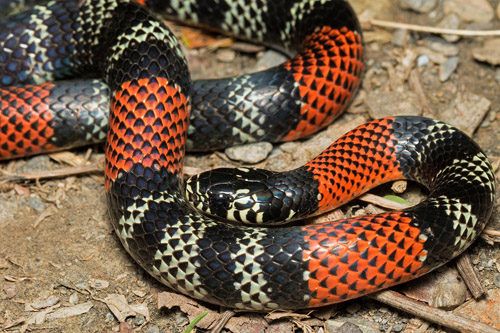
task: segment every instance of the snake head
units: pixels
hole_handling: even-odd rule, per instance
[[[186,197],[191,204],[199,210],[209,215],[216,216],[227,220],[246,223],[262,223],[266,220],[265,215],[273,201],[274,194],[269,185],[269,179],[273,177],[275,173],[271,171],[258,169],[240,168],[235,169],[221,168],[201,173],[192,177],[187,180],[185,192]]]

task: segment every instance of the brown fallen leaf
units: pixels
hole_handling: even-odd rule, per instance
[[[179,294],[167,292],[163,292],[158,294],[157,301],[157,309],[164,308],[171,309],[175,307],[179,307],[181,311],[185,313],[188,317],[190,322],[196,318],[196,317],[204,312],[207,312],[207,315],[201,320],[197,323],[196,327],[204,329],[211,329],[219,320],[221,315],[216,312],[209,309],[203,306],[190,298]]]
[[[29,311],[38,310],[50,307],[56,305],[61,300],[56,296],[51,296],[46,299],[34,301],[35,302],[27,303],[25,306],[25,311]]]
[[[70,317],[80,315],[88,312],[94,306],[93,302],[89,301],[89,302],[79,304],[72,306],[66,307],[62,307],[58,309],[53,312],[47,314],[46,317],[48,319],[57,319]]]
[[[245,315],[236,317],[232,317],[228,322],[225,327],[235,333],[240,332],[263,332],[269,325],[267,321],[259,314],[254,313],[250,313]]]
[[[133,317],[138,314],[142,315],[146,318],[146,322],[150,320],[150,314],[148,309],[145,303],[137,304],[128,304],[124,295],[116,294],[110,294],[104,299],[99,299],[99,301],[105,303],[116,318],[119,322],[123,322],[129,317]]]

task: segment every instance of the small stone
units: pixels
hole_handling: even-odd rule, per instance
[[[444,64],[440,65],[439,70],[439,78],[441,82],[447,81],[450,77],[455,71],[458,66],[459,62],[459,57],[457,56],[453,56],[455,57],[450,57]]]
[[[464,284],[459,282],[450,282],[438,284],[434,294],[431,300],[430,305],[437,308],[448,310],[454,309],[465,302],[466,298],[466,288]]]
[[[450,43],[446,41],[440,37],[436,36],[431,36],[424,38],[424,45],[428,47],[430,49],[436,52],[438,52],[446,56],[454,56],[458,55],[459,50],[457,45]]]
[[[146,320],[144,316],[139,314],[135,317],[133,324],[135,325],[133,326],[141,326]]]
[[[273,148],[272,144],[268,142],[258,142],[229,148],[225,149],[225,153],[230,159],[242,162],[248,164],[255,164],[260,162],[264,160],[268,157],[271,152]]]
[[[494,283],[497,288],[500,288],[500,273],[496,273],[494,276]]]
[[[405,91],[401,92],[373,92],[368,94],[366,98],[366,103],[370,116],[375,119],[391,116],[405,115],[420,116],[422,115],[423,109],[416,94],[410,91]]]
[[[346,308],[346,311],[350,314],[354,314],[358,312],[361,308],[361,305],[358,303],[355,302],[351,304]]]
[[[78,304],[79,300],[79,298],[78,293],[74,292],[74,293],[70,295],[69,299],[68,299],[71,304],[74,305]]]
[[[144,332],[149,333],[160,333],[160,329],[157,327],[151,327],[145,330],[147,331]]]
[[[27,201],[27,205],[37,211],[40,212],[46,209],[46,205],[38,196],[34,195],[33,195],[29,197]]]
[[[182,327],[187,325],[189,324],[189,320],[187,316],[183,312],[177,311],[176,313],[175,311],[174,319],[175,323],[178,327]]]
[[[363,333],[363,331],[356,325],[350,322],[346,322],[335,331],[338,333]]]
[[[473,57],[477,60],[487,62],[493,65],[500,65],[500,38],[494,38],[485,41],[482,47],[477,48],[473,50]]]
[[[18,288],[16,284],[12,284],[8,283],[4,285],[3,290],[7,297],[8,298],[10,299],[15,297],[16,296],[18,292]]]
[[[89,282],[91,287],[95,289],[105,289],[109,287],[109,282],[104,280],[95,279],[91,279]]]
[[[404,9],[409,9],[419,13],[427,13],[429,12],[436,7],[437,1],[435,0],[400,0],[399,3],[400,7]]]
[[[260,57],[255,66],[254,71],[258,71],[263,70],[279,65],[284,62],[288,60],[288,58],[283,54],[274,50],[270,49],[260,54],[262,55]]]
[[[437,26],[440,28],[449,29],[458,29],[460,25],[461,21],[459,17],[459,16],[454,13],[449,13],[444,16]],[[459,40],[460,36],[455,35],[443,34],[440,36],[446,40],[446,41],[451,42],[455,42]]]
[[[393,331],[395,332],[399,332],[403,331],[404,326],[400,324],[397,324],[393,326]]]
[[[21,165],[20,167],[16,168],[15,172],[18,173],[24,173],[40,171],[44,171],[50,168],[50,158],[46,155],[40,155],[31,158],[27,160],[26,164]]]
[[[216,54],[215,57],[218,61],[228,63],[230,63],[234,61],[236,57],[236,53],[234,50],[225,48],[223,49],[219,49]]]
[[[88,288],[88,283],[84,282],[80,283],[79,283],[74,286],[77,288],[83,290]]]
[[[402,29],[396,29],[392,34],[392,36],[391,43],[397,46],[404,47],[407,43],[410,37],[408,30]]]
[[[496,70],[495,77],[496,81],[500,84],[500,68],[497,68]]]
[[[493,8],[490,3],[486,0],[470,0],[466,1],[460,0],[444,0],[443,10],[445,14],[453,12],[463,19],[465,21],[469,22],[486,23],[491,21],[494,16],[494,12]]]
[[[420,55],[417,59],[417,65],[418,67],[422,67],[428,65],[430,62],[430,60],[428,56],[426,55]]]
[[[440,112],[439,114],[439,118],[460,129],[470,136],[471,136],[480,124],[489,110],[492,102],[483,96],[474,94],[470,92],[465,92],[463,93],[458,93],[454,103],[451,104],[449,108]]]
[[[108,311],[105,316],[105,320],[107,321],[111,321],[114,320],[114,317],[112,313]]]
[[[377,323],[361,318],[350,318],[341,317],[331,320],[327,320],[324,325],[325,333],[350,332],[376,333],[380,332],[379,330],[379,326]]]

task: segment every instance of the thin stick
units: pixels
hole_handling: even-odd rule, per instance
[[[462,36],[500,36],[500,30],[487,30],[481,31],[473,30],[449,29],[434,27],[425,26],[410,24],[380,20],[375,19],[371,19],[365,22],[374,26],[396,29],[402,29],[414,31],[431,33],[440,34],[446,34]]]
[[[477,272],[474,268],[467,252],[465,252],[457,258],[456,263],[457,269],[460,275],[470,291],[475,299],[479,298],[486,293],[477,274]]]
[[[382,303],[424,319],[460,332],[494,333],[499,333],[500,331],[490,326],[483,323],[465,318],[446,311],[435,308],[418,301],[413,300],[401,294],[391,290],[383,291],[368,295],[367,296]]]
[[[398,210],[408,208],[409,206],[405,204],[401,203],[381,197],[373,194],[367,193],[357,198],[360,200],[380,206],[385,208]]]
[[[58,178],[71,176],[92,173],[97,172],[102,173],[103,169],[99,166],[95,164],[87,165],[73,167],[63,168],[54,170],[50,170],[37,172],[32,172],[20,174],[7,174],[0,178],[0,182],[17,182],[31,180],[43,179],[54,178]]]

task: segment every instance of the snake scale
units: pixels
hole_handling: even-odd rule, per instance
[[[372,121],[347,133],[308,164],[288,173],[263,177],[271,189],[254,196],[257,202],[271,196],[270,210],[285,218],[299,218],[302,204],[312,214],[332,208],[381,183],[398,179],[416,180],[430,190],[428,198],[416,206],[403,210],[318,224],[267,228],[227,224],[201,214],[188,203],[183,193],[182,166],[186,147],[192,150],[219,149],[227,145],[264,140],[275,142],[293,140],[311,134],[332,122],[348,106],[361,80],[363,48],[359,23],[349,4],[343,0],[190,0],[180,1],[72,0],[51,2],[3,19],[0,26],[0,157],[6,159],[40,153],[84,142],[106,140],[105,188],[112,222],[119,239],[137,263],[163,284],[191,297],[229,307],[251,310],[294,309],[320,306],[354,298],[416,278],[445,263],[464,251],[478,236],[491,215],[495,190],[494,174],[486,156],[474,142],[459,130],[439,121],[417,117],[391,117]],[[232,78],[191,82],[185,59],[173,34],[149,9],[245,38],[271,44],[293,56],[288,62],[263,72]],[[257,221],[266,215],[247,203],[237,203],[228,210],[233,217]],[[213,173],[206,179],[187,187],[188,194],[197,192],[204,182],[226,178],[227,173]],[[100,78],[70,81],[64,79],[91,74]],[[240,169],[237,178],[251,178],[247,169]],[[309,200],[306,205],[295,201],[301,196]]]

